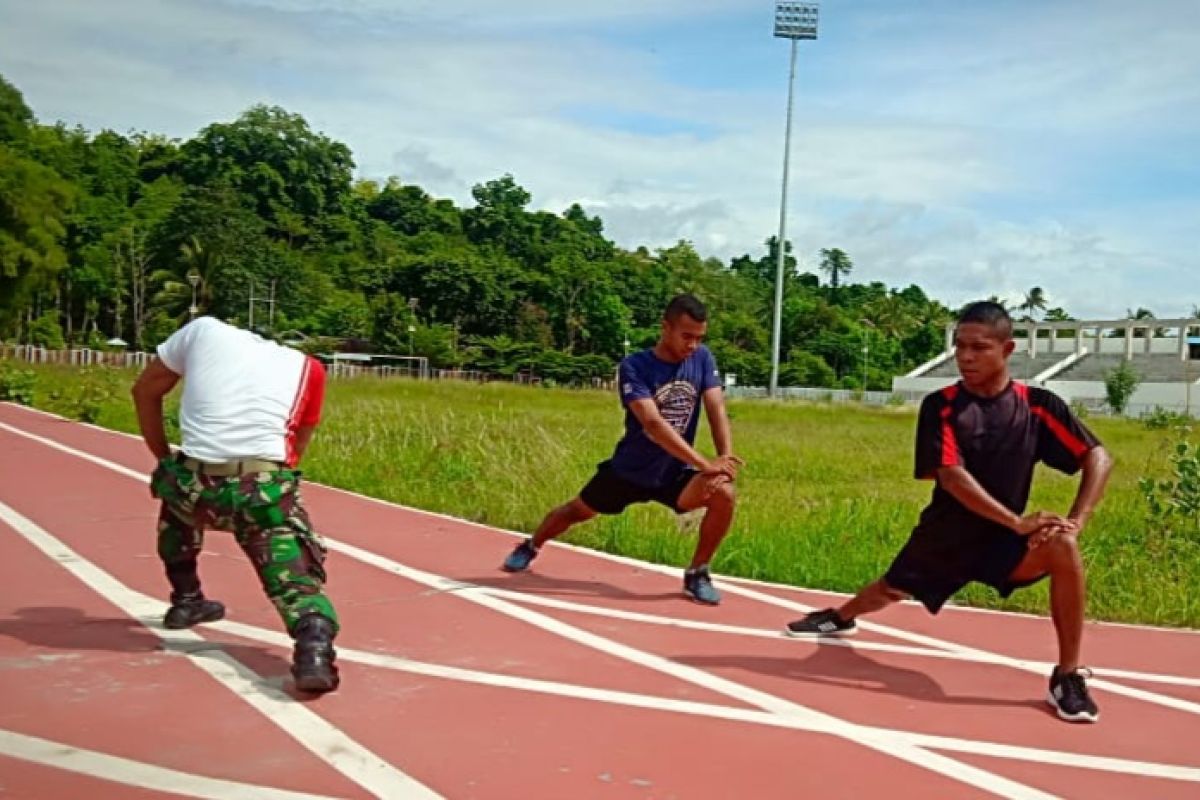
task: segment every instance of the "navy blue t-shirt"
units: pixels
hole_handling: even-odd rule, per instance
[[[716,362],[708,348],[700,345],[685,361],[677,363],[664,362],[649,349],[628,356],[620,363],[618,389],[625,410],[625,435],[617,445],[609,464],[614,471],[630,482],[647,487],[661,487],[674,481],[687,466],[648,438],[636,416],[628,409],[631,402],[644,398],[652,398],[661,415],[690,445],[695,441],[702,392],[720,385]]]

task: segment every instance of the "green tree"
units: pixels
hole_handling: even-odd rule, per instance
[[[1141,382],[1141,379],[1128,360],[1124,360],[1117,368],[1108,372],[1105,376],[1106,401],[1112,410],[1119,415],[1124,414],[1130,400]]]
[[[30,129],[34,122],[34,115],[25,102],[22,93],[0,74],[0,144],[14,146],[22,145],[28,138]]]
[[[854,266],[849,256],[840,248],[821,249],[821,260],[819,268],[830,277],[830,286],[835,290],[840,286],[840,278],[851,273]]]
[[[56,275],[67,265],[62,242],[65,232],[65,220],[74,197],[73,189],[51,169],[22,157],[6,145],[0,145],[0,331],[10,326],[17,315],[27,308],[32,294],[39,291],[54,293]]]
[[[471,193],[477,205],[462,212],[463,227],[471,241],[478,245],[492,245],[517,258],[530,255],[531,229],[526,209],[532,198],[529,192],[517,184],[512,174],[505,174],[499,178],[474,186]]]
[[[787,362],[780,368],[780,381],[782,385],[805,387],[831,387],[835,385],[837,376],[833,369],[818,355],[802,350],[793,350],[788,355]]]
[[[348,147],[321,134],[313,132],[303,117],[280,108],[257,105],[246,111],[234,123],[215,123],[205,128],[193,139],[183,145],[180,155],[180,169],[186,181],[195,186],[228,187],[247,200],[250,207],[267,225],[269,234],[291,246],[305,244],[315,235],[326,216],[343,213],[349,195],[354,163]]]

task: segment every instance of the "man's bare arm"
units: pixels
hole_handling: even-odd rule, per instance
[[[142,436],[148,448],[158,460],[170,455],[171,451],[165,435],[163,415],[163,399],[178,383],[180,376],[166,367],[159,359],[155,358],[142,372],[133,387],[131,393],[133,397]]]
[[[1088,451],[1081,462],[1082,478],[1068,517],[1076,522],[1082,528],[1087,522],[1095,508],[1102,500],[1107,482],[1113,466],[1113,458],[1103,446],[1097,446]]]
[[[962,465],[941,467],[937,471],[937,480],[940,486],[969,510],[983,518],[1007,527],[1022,535],[1029,535],[1052,523],[1074,528],[1071,522],[1059,515],[1041,511],[1021,516],[1006,507],[989,494]]]
[[[303,456],[314,435],[316,429],[316,425],[302,425],[296,429],[294,445],[298,463]]]
[[[715,448],[718,456],[727,456],[733,454],[731,426],[725,408],[723,390],[717,386],[705,391],[702,396]]]
[[[642,398],[629,403],[628,407],[641,424],[647,437],[674,457],[704,473],[728,472],[728,469],[714,468],[713,464],[684,440],[679,434],[662,416],[651,398]],[[729,473],[731,479],[736,475]]]

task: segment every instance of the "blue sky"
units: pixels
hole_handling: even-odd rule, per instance
[[[789,45],[772,37],[772,0],[619,0],[582,4],[550,0],[128,0],[120,2],[0,0],[0,71],[20,88],[41,120],[188,137],[209,122],[232,119],[254,102],[282,105],[352,148],[362,177],[397,176],[468,205],[471,185],[510,171],[534,196],[534,206],[559,211],[576,200],[604,218],[609,235],[624,246],[665,246],[689,238],[705,256],[758,253],[777,225]],[[991,294],[1014,297],[1036,284],[1076,316],[1111,317],[1143,305],[1162,317],[1184,315],[1200,302],[1200,7],[1196,0],[987,0],[827,0],[821,4],[821,38],[800,45],[788,234],[809,269],[821,247],[842,247],[857,264],[853,278],[903,286],[916,282],[949,305]]]

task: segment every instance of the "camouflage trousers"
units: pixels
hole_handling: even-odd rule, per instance
[[[195,594],[200,591],[197,563],[207,528],[231,532],[251,562],[269,599],[273,602],[290,634],[300,617],[315,612],[338,624],[336,612],[324,592],[326,548],[320,536],[313,530],[300,498],[300,471],[287,469],[225,477],[198,474],[172,457],[161,460],[151,477],[151,493],[162,501],[158,525],[158,551],[175,595]]]

